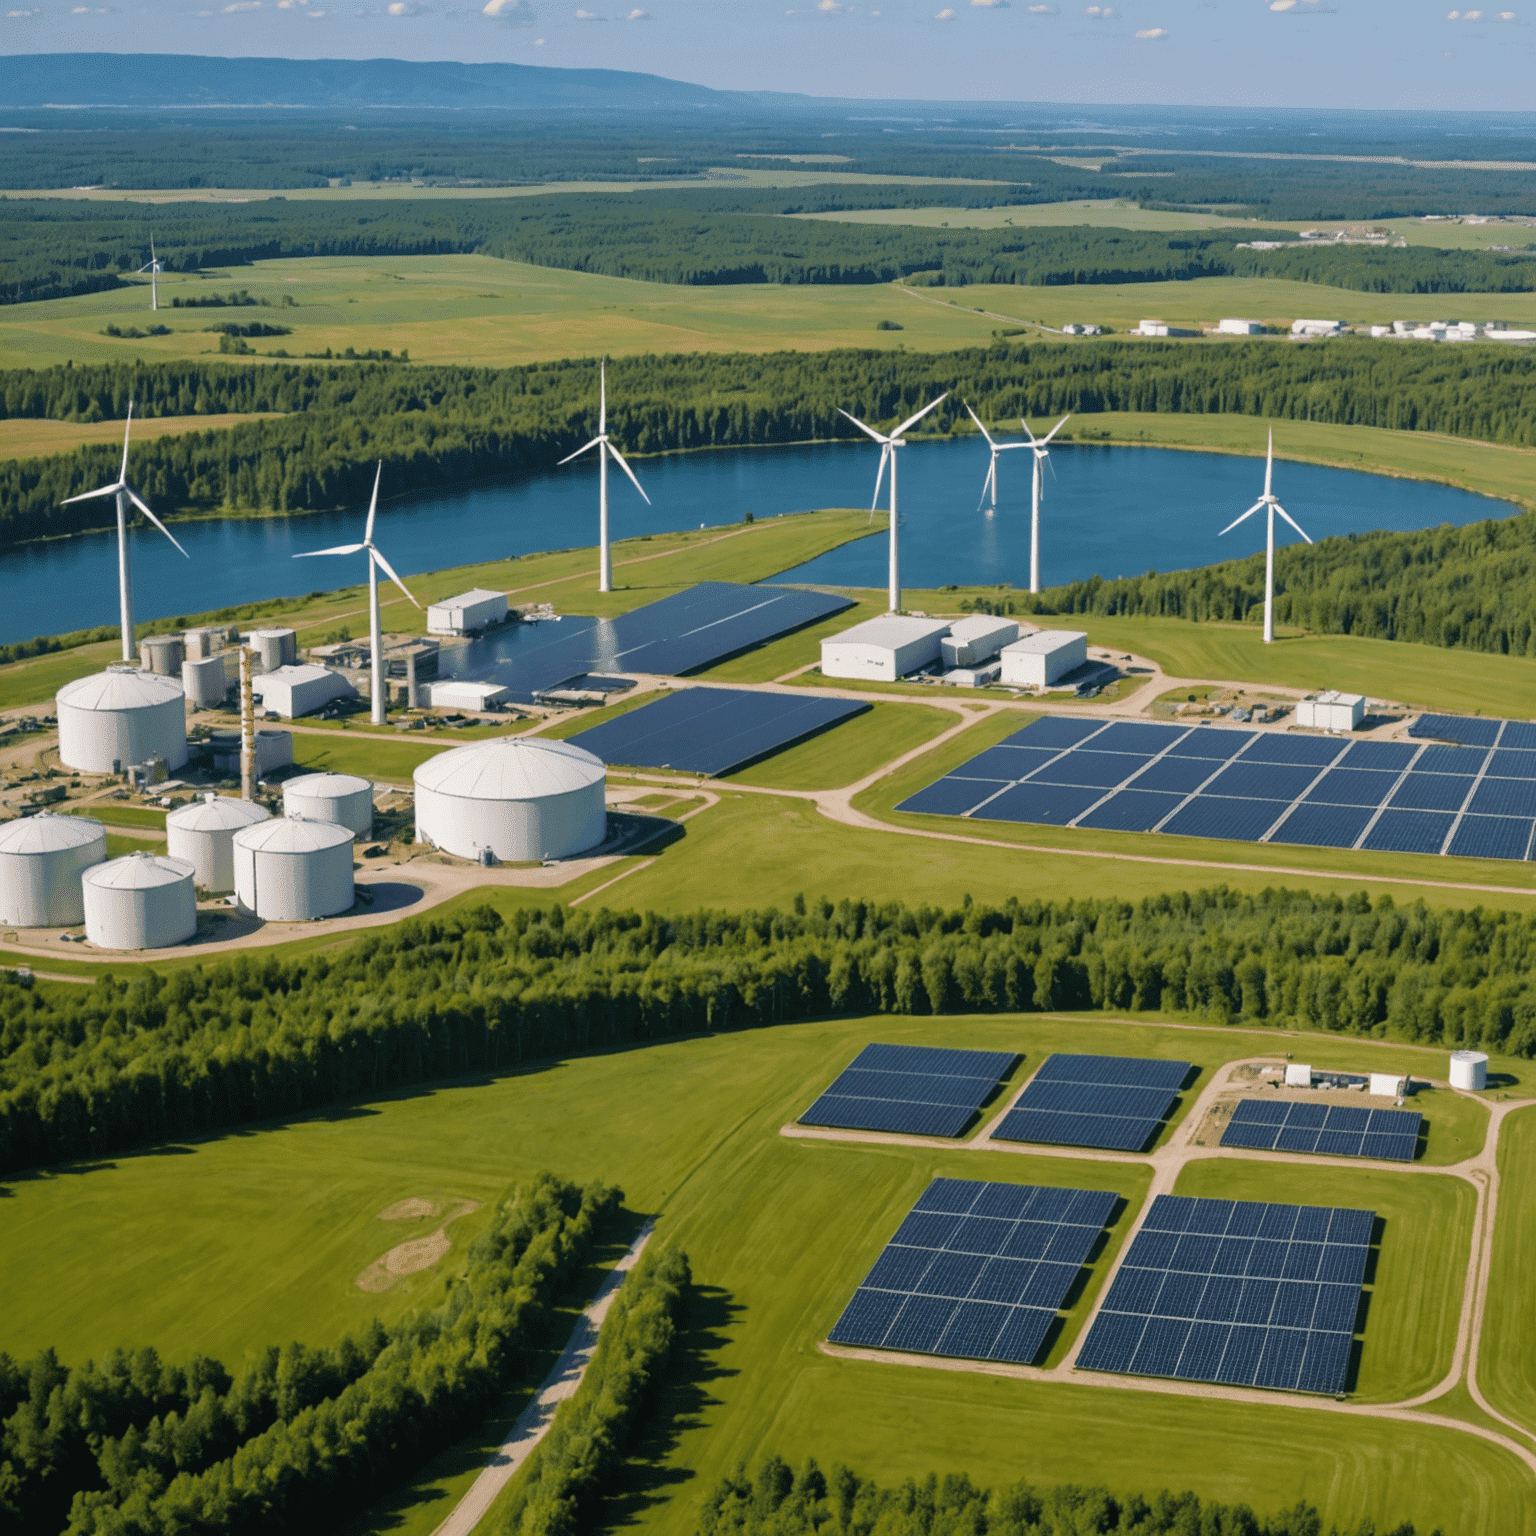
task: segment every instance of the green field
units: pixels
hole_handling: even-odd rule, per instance
[[[959,722],[953,713],[920,705],[875,704],[865,713],[732,776],[732,782],[771,788],[809,790],[841,787],[861,779],[876,764],[885,763],[917,747]]]
[[[1536,1353],[1531,1347],[1530,1277],[1536,1260],[1536,1215],[1525,1198],[1536,1162],[1536,1116],[1523,1111],[1507,1117],[1500,1131],[1498,1159],[1500,1191],[1484,1329],[1484,1347],[1479,1366],[1479,1383],[1492,1406],[1536,1432]]]

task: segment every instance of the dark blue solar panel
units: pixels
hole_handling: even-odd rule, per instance
[[[1208,795],[1272,800],[1291,801],[1302,795],[1321,771],[1314,766],[1296,766],[1254,762],[1251,753],[1231,764],[1208,785],[1204,793]]]
[[[1249,800],[1217,797],[1202,794],[1188,803],[1163,825],[1162,831],[1170,834],[1256,842],[1284,813],[1287,802],[1275,800]]]
[[[1306,801],[1345,806],[1375,808],[1387,798],[1400,776],[1395,772],[1359,770],[1341,767],[1327,771],[1306,793]]]
[[[1007,1113],[992,1134],[994,1139],[1139,1152],[1156,1136],[1162,1124],[1158,1119],[1074,1114],[1014,1108]]]
[[[1423,773],[1415,770],[1407,774],[1390,800],[1392,808],[1437,811],[1460,811],[1475,781],[1471,776]]]
[[[860,1070],[850,1068],[837,1079],[838,1093],[851,1097],[891,1099],[961,1106],[976,1108],[978,1088],[975,1080],[964,1077],[922,1076],[914,1073]],[[987,1083],[983,1097],[995,1081],[995,1077]]]
[[[1127,1085],[1035,1080],[1030,1083],[1018,1101],[1020,1107],[1080,1114],[1118,1114],[1155,1119],[1161,1118],[1175,1102],[1176,1093],[1164,1088],[1131,1087]]]
[[[1095,786],[1103,790],[1118,785],[1150,761],[1149,756],[1124,753],[1105,753],[1094,750],[1094,746],[1085,746],[1057,759],[1036,772],[1033,781],[1073,785]]]
[[[1201,757],[1179,757],[1168,755],[1153,762],[1136,778],[1134,787],[1138,790],[1150,790],[1186,794],[1195,792],[1222,767],[1219,761]]]
[[[1082,1083],[1100,1083],[1175,1090],[1182,1088],[1192,1069],[1192,1064],[1185,1061],[1069,1053],[1055,1053],[1048,1057],[1034,1075],[1032,1082],[1058,1081]]]
[[[1144,1315],[1102,1311],[1096,1319],[1078,1356],[1077,1367],[1082,1369],[1121,1374],[1128,1373],[1142,1335],[1148,1325],[1148,1318]]]
[[[1189,727],[1133,722],[1114,722],[1092,741],[1092,750],[1133,753],[1146,756],[1158,753],[1176,742],[1188,732]]]
[[[1065,825],[1083,812],[1103,795],[1101,788],[1077,788],[1030,782],[1010,787],[986,805],[982,813],[983,819],[1057,825]]]
[[[1056,1315],[1054,1310],[1019,1306],[1013,1309],[1012,1315],[993,1345],[989,1358],[1020,1364],[1029,1364],[1037,1357]]]
[[[825,1093],[799,1117],[802,1124],[828,1128],[865,1130],[891,1133],[946,1137],[958,1136],[974,1116],[974,1108],[849,1097]]]
[[[1504,746],[1494,752],[1486,771],[1493,776],[1529,779],[1536,778],[1536,750],[1510,750],[1507,745],[1509,733],[1506,729]]]
[[[1041,1066],[992,1135],[997,1139],[1131,1151],[1141,1150],[1155,1137],[1192,1068],[1188,1062],[1056,1053]]]
[[[1104,803],[1086,814],[1078,822],[1078,826],[1123,831],[1148,831],[1179,806],[1182,797],[1177,794],[1158,793],[1142,790],[1138,779],[1137,787],[1120,790]]]
[[[897,811],[958,816],[967,814],[988,798],[998,793],[1003,786],[997,782],[953,777],[946,777],[926,787],[897,806]]]
[[[987,1079],[992,1084],[1011,1070],[1019,1058],[1014,1052],[870,1043],[861,1050],[851,1066],[863,1070],[876,1070]]]
[[[1368,1110],[1351,1106],[1321,1105],[1292,1101],[1239,1100],[1222,1135],[1221,1146],[1403,1160],[1400,1148],[1407,1145],[1407,1160],[1412,1158],[1423,1117],[1416,1112],[1403,1110]],[[1316,1229],[1315,1236],[1337,1241],[1324,1218],[1308,1212],[1306,1222],[1299,1222],[1293,1237],[1297,1239],[1312,1235],[1307,1223]]]
[[[1467,806],[1467,810],[1478,815],[1531,818],[1536,816],[1536,780],[1485,777],[1478,786]]]
[[[1407,731],[1411,737],[1432,739],[1485,747],[1493,745],[1503,721],[1434,714],[1425,714],[1411,724]]]
[[[799,1119],[804,1124],[832,1128],[880,1131],[889,1133],[952,1137],[960,1134],[1017,1059],[1012,1053],[870,1044]]]
[[[1345,750],[1345,744],[1329,738],[1272,733],[1263,733],[1244,756],[1245,761],[1251,761],[1319,768],[1340,758]]]
[[[1536,750],[1536,722],[1526,721],[1507,721],[1502,735],[1499,740],[1501,749],[1510,749],[1530,752]]]
[[[1413,764],[1413,771],[1470,775],[1480,772],[1489,755],[1485,749],[1450,745],[1432,744],[1425,747]]]
[[[1352,847],[1375,813],[1373,807],[1307,803],[1297,806],[1270,838],[1271,842],[1301,846]]]
[[[1360,741],[1351,744],[1339,765],[1345,768],[1398,773],[1407,768],[1418,749],[1415,744],[1399,742]]]
[[[1365,849],[1423,853],[1438,853],[1455,816],[1448,813],[1391,809],[1384,810],[1362,844]]]
[[[1447,852],[1457,856],[1520,860],[1527,859],[1531,843],[1533,821],[1529,818],[1468,815],[1461,820]]]
[[[905,1293],[860,1289],[828,1336],[834,1342],[852,1346],[877,1347],[881,1345],[893,1321],[907,1300]]]
[[[1019,748],[1004,745],[988,749],[963,765],[963,772],[970,777],[1010,782],[1022,779],[1051,761],[1057,754],[1050,751]]]
[[[1061,716],[1043,716],[1004,740],[1006,745],[1048,748],[1059,750],[1072,747],[1103,728],[1102,722]]]
[[[1224,760],[1233,756],[1254,738],[1255,733],[1220,728],[1198,727],[1191,730],[1189,735],[1169,749],[1169,757],[1191,757],[1212,760]]]

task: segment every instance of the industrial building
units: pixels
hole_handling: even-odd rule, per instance
[[[267,921],[310,921],[345,912],[354,902],[353,863],[354,834],[339,824],[282,817],[270,819],[239,830],[233,837],[234,886],[237,906]]]
[[[1370,1072],[1367,1091],[1371,1096],[1399,1098],[1403,1096],[1409,1091],[1410,1083],[1407,1077],[1399,1074]]]
[[[1217,331],[1221,334],[1248,336],[1263,334],[1265,328],[1261,322],[1240,318],[1223,318],[1218,322]]]
[[[88,868],[81,879],[86,938],[99,949],[136,950],[159,948],[184,942],[196,933],[196,900],[193,866],[178,859],[138,851]]]
[[[166,818],[167,846],[170,856],[193,866],[195,883],[210,893],[226,893],[234,890],[233,838],[237,831],[270,818],[270,813],[257,802],[208,794],[172,811]]]
[[[1000,681],[1005,685],[1038,688],[1047,688],[1087,663],[1087,636],[1085,632],[1041,630],[1003,647],[1000,653],[1001,667]]]
[[[821,669],[824,676],[894,681],[940,661],[942,638],[951,629],[947,621],[889,614],[859,624],[821,642]]]
[[[1290,332],[1293,337],[1309,337],[1339,335],[1344,330],[1343,322],[1338,320],[1308,319],[1295,319],[1291,325]]]
[[[511,697],[509,688],[497,684],[459,680],[447,680],[429,684],[428,691],[430,707],[474,711],[486,711],[502,704]]]
[[[107,859],[106,831],[99,822],[81,817],[44,814],[0,824],[0,924],[22,927],[72,926],[84,921],[81,878],[85,870]]]
[[[292,735],[289,731],[265,728],[256,730],[253,743],[254,769],[258,779],[280,768],[291,765],[294,760]],[[242,745],[240,733],[236,731],[216,731],[207,739],[215,772],[240,775]]]
[[[468,592],[431,604],[427,610],[426,626],[428,634],[449,636],[471,634],[490,626],[504,622],[509,612],[506,593],[474,588]]]
[[[356,689],[342,674],[319,666],[305,665],[284,665],[252,679],[252,694],[260,700],[263,709],[285,718],[298,718],[317,711],[336,699],[357,697]]]
[[[371,835],[373,819],[373,784],[365,778],[341,773],[322,772],[303,775],[286,781],[283,786],[283,812],[286,817],[298,817],[310,822],[328,822],[344,827],[360,839]]]
[[[461,746],[433,757],[414,770],[416,839],[461,858],[485,861],[524,862],[564,857],[599,846],[606,838],[605,768],[600,758],[570,743],[540,738],[503,737]]]
[[[1452,1053],[1450,1058],[1449,1077],[1450,1087],[1466,1091],[1482,1091],[1486,1089],[1488,1057],[1485,1053],[1469,1050],[1459,1050]]]
[[[1198,335],[1196,331],[1171,325],[1160,320],[1144,319],[1139,323],[1135,334],[1151,337],[1188,337]]]
[[[1302,700],[1296,706],[1295,717],[1298,725],[1332,731],[1350,731],[1358,728],[1364,718],[1366,701],[1364,696],[1328,690]]]
[[[1015,621],[978,614],[955,621],[940,642],[941,658],[946,669],[974,668],[997,657],[1002,647],[1015,641],[1019,635],[1019,626]]]
[[[87,772],[119,773],[159,756],[171,772],[182,767],[188,758],[184,695],[177,681],[129,666],[111,666],[103,672],[65,684],[56,694],[60,759],[68,767]]]

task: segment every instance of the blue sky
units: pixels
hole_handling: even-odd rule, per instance
[[[782,90],[841,96],[1119,103],[1529,110],[1536,108],[1536,0],[1495,0],[1491,10],[1417,0],[983,0],[550,0],[101,0],[0,0],[0,52],[110,51],[507,61],[644,70],[721,88]]]

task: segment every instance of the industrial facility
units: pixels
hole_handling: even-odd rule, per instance
[[[373,785],[369,780],[349,774],[322,772],[309,774],[287,780],[282,787],[284,815],[315,822],[329,822],[344,827],[360,839],[371,835],[373,823]]]
[[[345,912],[354,903],[353,862],[354,835],[345,827],[333,822],[274,817],[240,829],[232,837],[235,897],[239,908],[267,921],[311,921]]]
[[[270,812],[256,802],[209,794],[171,812],[166,818],[167,846],[170,856],[191,865],[197,885],[211,894],[228,893],[234,890],[233,838],[236,832],[270,818]]]
[[[894,614],[865,621],[821,642],[821,670],[828,677],[894,681],[939,662],[941,651],[940,640],[950,631],[950,622]]]
[[[285,664],[252,679],[252,690],[266,712],[289,720],[310,714],[339,699],[357,697],[357,690],[342,673],[312,664]]]
[[[99,949],[136,950],[163,948],[184,942],[195,934],[197,925],[194,866],[177,858],[137,852],[89,867],[81,878],[86,938]]]
[[[1000,653],[1001,666],[1000,681],[1006,685],[1039,689],[1050,687],[1087,662],[1087,636],[1085,632],[1041,630],[1003,647]]]
[[[42,814],[0,824],[0,923],[26,928],[76,925],[84,921],[81,878],[89,868],[107,859],[106,831],[100,822],[82,817]]]
[[[120,773],[135,765],[159,759],[170,772],[181,768],[188,758],[183,689],[172,679],[129,666],[114,665],[99,673],[64,685],[56,694],[60,759],[68,767],[87,772]]]
[[[1362,695],[1329,690],[1308,697],[1298,702],[1295,713],[1296,723],[1301,726],[1332,731],[1352,731],[1360,726],[1365,716],[1366,698]]]
[[[428,605],[426,617],[426,628],[429,635],[456,636],[474,634],[492,625],[505,622],[509,611],[506,593],[477,589]]]

